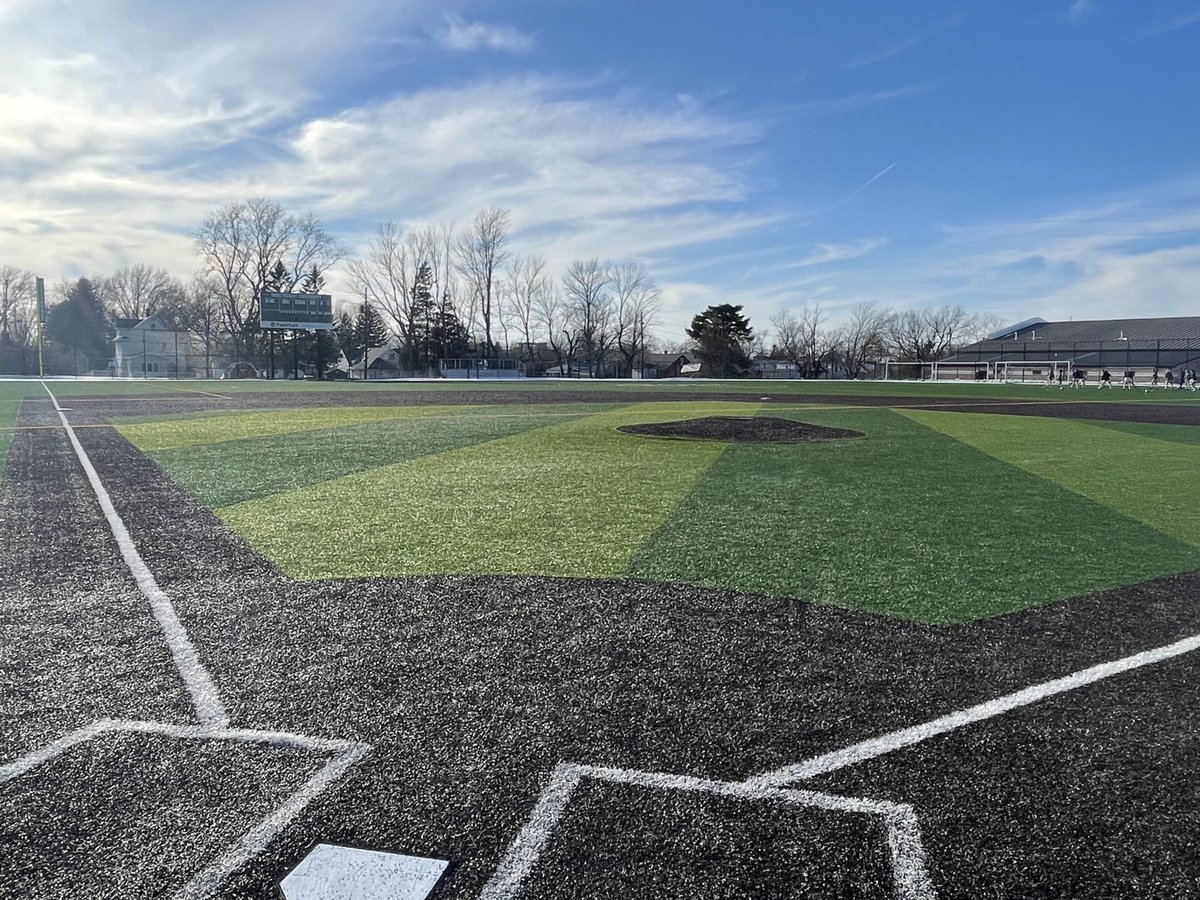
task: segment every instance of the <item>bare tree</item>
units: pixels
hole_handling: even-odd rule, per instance
[[[222,322],[231,334],[247,336],[259,320],[261,295],[266,286],[278,281],[279,289],[290,290],[313,269],[322,274],[344,254],[343,247],[324,228],[319,219],[311,213],[298,217],[289,214],[275,201],[260,197],[225,206],[207,216],[195,234],[196,250],[202,260],[204,271],[221,288]],[[282,278],[274,278],[281,264]]]
[[[477,214],[468,230],[459,235],[456,245],[458,270],[466,280],[471,295],[472,313],[477,309],[483,323],[485,353],[491,355],[493,346],[492,327],[497,304],[497,290],[500,270],[509,257],[507,245],[510,224],[508,211],[498,207],[488,207]],[[474,314],[468,318],[474,321]]]
[[[35,295],[35,276],[30,272],[11,265],[2,265],[0,269],[0,344],[26,344],[29,332]]]
[[[155,313],[162,304],[174,302],[183,296],[184,289],[181,283],[163,268],[138,264],[124,267],[113,274],[98,280],[97,288],[103,302],[114,315],[122,318],[140,320]]]
[[[887,310],[870,303],[860,303],[851,308],[849,318],[836,332],[835,343],[847,376],[851,378],[859,378],[868,362],[877,362],[885,353],[885,333],[890,316]]]
[[[943,305],[945,306],[905,310],[892,315],[886,333],[899,360],[923,362],[937,360],[948,354],[956,345],[959,333],[968,329],[969,317],[961,305]]]
[[[361,258],[349,261],[347,271],[355,294],[383,313],[402,342],[407,342],[411,328],[411,296],[410,292],[412,268],[402,229],[392,221],[378,225],[375,234]]]
[[[644,265],[636,262],[612,267],[610,278],[616,301],[616,347],[624,361],[626,370],[632,378],[637,354],[645,352],[647,329],[654,326],[659,309],[661,294],[660,290]]]
[[[821,327],[825,317],[819,304],[811,307],[805,306],[798,316],[789,309],[782,309],[770,320],[776,335],[775,343],[778,352],[797,366],[803,378],[818,378],[825,369],[828,357],[833,348],[833,339],[829,331]]]
[[[559,290],[551,283],[547,283],[546,289],[540,292],[536,300],[535,314],[537,323],[541,326],[551,350],[555,355],[560,373],[568,375],[578,342],[579,329],[575,320],[574,312],[565,302]]]
[[[594,377],[602,373],[605,358],[615,342],[615,303],[609,291],[611,284],[610,266],[594,257],[586,261],[574,260],[563,277],[563,285],[567,304],[572,310],[578,326],[579,347],[584,356],[589,376]]]
[[[504,303],[501,308],[501,320],[518,334],[522,348],[521,359],[533,359],[533,346],[538,330],[540,300],[544,294],[552,288],[543,256],[534,254],[529,256],[517,256],[511,260],[505,274]]]

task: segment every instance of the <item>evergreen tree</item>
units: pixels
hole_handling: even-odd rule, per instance
[[[411,368],[416,369],[434,365],[436,350],[432,337],[437,311],[432,292],[432,272],[428,263],[422,263],[418,268],[411,290],[411,299],[409,313],[408,345],[407,349]]]
[[[380,314],[368,303],[363,303],[360,308],[354,320],[353,331],[356,351],[364,353],[371,349],[387,346],[389,338],[389,332]]]
[[[453,304],[448,295],[443,295],[441,302],[437,305],[430,334],[430,349],[439,359],[460,358],[468,355],[470,344],[468,331],[456,314]]]
[[[81,278],[67,289],[64,301],[47,310],[46,329],[47,338],[62,345],[83,358],[80,367],[85,370],[99,366],[113,355],[109,330],[102,303],[91,281],[86,278]]]
[[[337,350],[342,351],[348,360],[352,360],[356,354],[355,321],[347,311],[343,310],[335,319],[333,331],[333,335]]]
[[[300,291],[304,293],[310,293],[317,294],[321,293],[325,283],[325,278],[318,267],[315,264],[305,275],[301,284]]]
[[[749,359],[746,351],[754,335],[748,319],[741,314],[742,305],[721,304],[710,306],[694,317],[686,333],[694,341],[697,354],[702,362],[707,364],[713,377],[722,378],[738,374],[748,367]]]

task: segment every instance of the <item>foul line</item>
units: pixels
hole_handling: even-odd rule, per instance
[[[928,875],[916,812],[908,804],[841,796],[819,792],[750,785],[745,782],[726,782],[674,774],[561,763],[554,770],[527,822],[514,840],[478,900],[516,900],[550,840],[578,785],[585,778],[649,788],[713,794],[751,801],[777,801],[830,811],[863,814],[881,818],[886,826],[897,900],[934,900],[936,893]]]
[[[125,562],[144,596],[149,600],[153,614],[163,632],[177,669],[185,684],[201,722],[208,727],[221,728],[228,725],[229,718],[215,685],[200,659],[170,600],[157,584],[151,572],[139,553],[90,460],[79,441],[62,408],[48,386],[42,383],[51,399],[106,518]]]
[[[901,729],[747,779],[745,785],[753,787],[778,788],[796,781],[813,778],[908,747],[968,725],[974,724],[1057,695],[1072,691],[1120,674],[1177,657],[1200,648],[1200,635],[1194,635],[1177,642],[1090,667],[1057,679],[1033,685],[1023,689],[943,716],[920,724]]]

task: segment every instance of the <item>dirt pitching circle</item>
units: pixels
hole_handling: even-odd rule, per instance
[[[671,422],[619,426],[618,430],[625,433],[676,439],[730,441],[744,443],[804,443],[863,438],[863,433],[848,429],[826,427],[783,418],[750,416],[712,416]]]

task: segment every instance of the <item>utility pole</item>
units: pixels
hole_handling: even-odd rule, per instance
[[[36,309],[38,332],[38,348],[39,378],[44,378],[44,353],[43,349],[44,339],[44,328],[46,321],[46,313],[44,279],[36,276]]]

